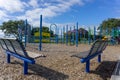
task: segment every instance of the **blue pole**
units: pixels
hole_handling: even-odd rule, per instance
[[[80,44],[81,42],[82,38],[81,40],[82,36],[82,32],[80,30]]]
[[[66,45],[68,45],[68,24],[66,27]]]
[[[74,25],[74,30],[75,32],[73,32],[73,44],[75,44],[75,35],[76,33],[75,27]]]
[[[50,27],[50,44],[51,42],[51,25]]]
[[[86,61],[86,72],[89,73],[90,71],[90,60]]]
[[[57,39],[57,43],[59,43],[59,35],[60,31],[59,30],[59,26],[58,28],[58,32]]]
[[[114,27],[112,30],[112,37],[114,37]]]
[[[10,54],[7,54],[7,63],[10,63]]]
[[[81,42],[82,38],[82,29],[80,27],[80,34],[79,32],[80,36],[80,44],[82,41]]]
[[[100,28],[100,39],[102,39],[102,25]]]
[[[106,27],[106,35],[108,39],[108,27]]]
[[[55,39],[56,43],[58,43],[57,39],[57,35],[58,31],[57,30],[57,25],[55,31],[56,36]]]
[[[78,23],[77,21],[76,28],[76,47],[78,47]]]
[[[64,35],[65,31],[65,27],[63,27],[63,44],[65,41],[65,37],[64,39],[65,33]]]
[[[40,31],[39,35],[40,33],[39,42],[40,40],[39,44],[39,48],[40,52],[42,49],[42,15],[40,15],[40,29],[39,33]]]
[[[72,41],[71,35],[72,36],[71,26],[70,28],[70,45]]]
[[[35,41],[34,30],[33,26],[32,25],[33,35],[33,40],[32,38],[33,42],[32,40],[33,44]]]
[[[96,27],[94,25],[94,42],[96,39]]]
[[[27,41],[27,18],[25,21],[25,46],[24,44],[25,48],[27,44],[26,45]]]
[[[61,44],[62,42],[62,28],[61,30]]]
[[[84,43],[86,43],[86,31],[84,29]]]
[[[90,45],[90,35],[91,31],[90,33],[90,28],[89,26],[88,38],[88,42]]]
[[[101,62],[101,55],[102,54],[98,55],[98,62]]]
[[[24,75],[28,74],[28,62],[24,61]]]
[[[56,35],[57,39],[57,45],[59,41],[59,28],[57,28],[57,37]]]
[[[22,31],[19,24],[18,25],[18,36],[20,37],[18,37],[21,42],[22,42]]]

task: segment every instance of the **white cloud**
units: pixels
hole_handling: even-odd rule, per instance
[[[0,21],[4,21],[2,22],[7,21],[8,21],[9,16],[7,15],[5,11],[0,10]]]
[[[63,14],[65,12],[66,12],[71,9],[72,6],[77,5],[82,6],[86,3],[85,2],[83,2],[87,0],[33,0],[28,1],[26,0],[25,2],[21,0],[8,0],[5,2],[4,0],[0,0],[0,18],[8,19],[8,20],[11,19],[28,19],[28,20],[30,23],[38,26],[39,24],[39,18],[41,13],[43,16],[43,21],[45,21],[45,19],[53,18],[53,17]],[[44,24],[47,24],[48,26],[49,23],[44,22]],[[17,17],[17,13],[21,14],[22,15],[18,15]],[[15,17],[14,14],[14,13],[16,13]],[[88,0],[87,1],[91,1],[92,0]],[[12,17],[11,15],[12,13]],[[1,20],[3,19],[0,19]]]
[[[7,17],[7,14],[3,11],[0,10],[0,19],[4,17]]]
[[[29,5],[33,7],[34,8],[38,7],[39,5],[38,6],[38,1],[36,0],[30,0]]]
[[[54,1],[50,0],[49,2],[42,1],[40,2],[43,2],[39,4],[40,7],[38,7],[38,6],[37,0],[32,0],[29,2],[29,6],[30,5],[34,7],[32,10],[27,10],[24,15],[16,17],[19,19],[25,19],[25,18],[29,20],[31,24],[32,23],[36,23],[37,25],[37,22],[40,22],[36,20],[39,20],[39,17],[41,13],[43,15],[43,19],[54,17],[63,13],[67,11],[72,7],[70,6],[76,5],[78,5],[76,4],[83,6],[81,5],[85,5],[84,4],[82,0],[65,0],[67,1],[63,0],[58,0]],[[42,7],[41,6],[42,3]]]
[[[0,0],[0,8],[6,11],[12,12],[11,13],[24,11],[24,9],[26,5],[25,3],[20,1],[21,0],[10,0],[4,1],[6,0]]]

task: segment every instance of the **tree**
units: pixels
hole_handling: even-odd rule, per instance
[[[118,28],[116,27],[120,26],[120,19],[113,18],[109,18],[109,19],[103,21],[98,28],[99,31],[101,27],[103,31],[103,33],[106,33],[106,29],[108,32],[108,34],[110,34],[112,29],[114,28]]]
[[[3,32],[4,30],[5,35],[10,36],[11,35],[15,35],[13,36],[18,37],[18,33],[19,35],[18,30],[18,24],[23,31],[24,29],[24,22],[25,21],[21,20],[16,21],[18,20],[12,21],[14,20],[10,20],[7,22],[3,22],[1,26],[0,27]]]

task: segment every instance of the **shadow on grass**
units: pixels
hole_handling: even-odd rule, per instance
[[[117,63],[116,61],[104,61],[100,63],[100,65],[96,68],[97,69],[93,71],[92,69],[90,72],[90,73],[99,75],[103,80],[107,80],[107,78],[111,78],[111,76],[114,70]]]
[[[38,64],[29,64],[28,69],[30,69],[30,70],[34,72],[32,73],[28,72],[28,75],[32,75],[30,74],[34,75],[38,75],[47,79],[48,80],[65,80],[69,78],[69,76],[62,73],[54,70]],[[17,61],[11,63],[14,64],[21,64],[19,65],[23,66],[23,64]]]

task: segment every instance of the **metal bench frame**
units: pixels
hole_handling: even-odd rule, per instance
[[[35,62],[34,58],[28,56],[26,51],[24,47],[20,41],[16,39],[0,39],[0,42],[2,49],[3,47],[3,51],[4,49],[7,56],[7,63],[10,63],[11,56],[13,56],[24,61],[24,67],[23,72],[24,70],[24,75],[27,74],[28,74],[28,63],[35,64]],[[13,46],[15,45],[19,46],[21,49],[19,51],[20,51],[24,54],[22,55],[16,51],[18,51],[18,50],[19,49],[15,48],[17,46]],[[14,44],[14,42],[15,42],[15,43]],[[18,44],[16,44],[16,43],[17,43]]]
[[[79,56],[76,54],[77,55],[72,55],[72,57],[76,57],[80,58],[80,62],[83,63],[87,62],[86,63],[86,72],[89,73],[90,71],[90,60],[97,56],[98,56],[98,62],[101,62],[101,52],[102,54],[108,44],[108,41],[102,40],[96,40],[93,44],[90,50],[90,51],[87,52],[86,50],[86,52],[89,54],[85,57]],[[96,47],[96,51],[95,49]],[[79,54],[81,54],[80,52]],[[95,51],[94,52],[94,50],[95,50]]]

